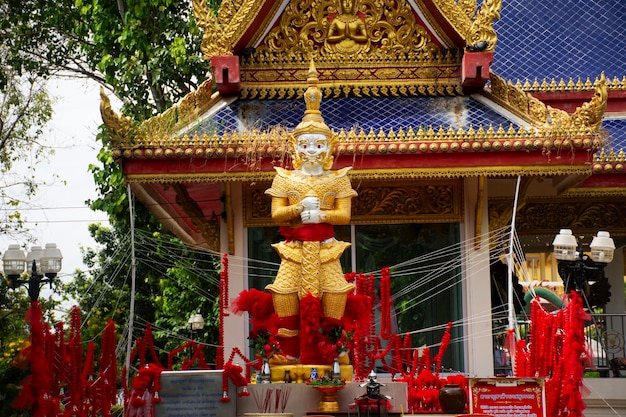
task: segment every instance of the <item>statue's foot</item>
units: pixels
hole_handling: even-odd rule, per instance
[[[293,365],[298,363],[298,362],[297,358],[296,358],[289,356],[274,354],[269,360],[270,365]]]

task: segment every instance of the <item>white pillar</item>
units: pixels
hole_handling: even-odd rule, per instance
[[[606,306],[606,314],[624,314],[626,310],[623,287],[624,289],[624,277],[625,273],[624,268],[624,247],[619,248],[616,248],[613,261],[606,266],[604,272],[611,286],[611,300]]]
[[[242,290],[247,289],[247,266],[245,262],[246,257],[245,250],[246,246],[245,244],[246,238],[243,226],[243,215],[242,186],[241,182],[231,183],[231,193],[234,230],[234,253],[229,263],[229,303],[237,297]],[[247,313],[242,315],[236,315],[229,311],[228,316],[224,318],[224,351],[225,359],[227,361],[234,347],[238,347],[243,354],[247,356],[247,337],[248,333],[247,320]],[[224,221],[220,226],[220,244],[222,253],[227,253],[229,245],[228,225]],[[241,360],[235,360],[242,365]]]
[[[465,220],[461,225],[461,241],[467,243],[462,247],[464,284],[463,289],[463,307],[465,324],[464,331],[466,342],[465,356],[466,370],[470,377],[487,377],[493,375],[493,347],[492,334],[490,272],[488,233],[489,229],[488,218],[488,196],[487,183],[485,179],[482,194],[479,189],[479,178],[466,178],[464,185],[464,204]],[[477,203],[480,195],[482,206],[480,212],[482,229],[476,237],[476,225]],[[474,238],[478,238],[478,242],[474,245]]]

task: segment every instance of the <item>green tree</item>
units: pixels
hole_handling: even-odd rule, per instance
[[[123,103],[121,111],[138,123],[168,108],[195,88],[208,76],[209,66],[199,51],[201,35],[195,23],[190,2],[179,0],[135,0],[131,2],[80,0],[53,3],[40,0],[6,0],[0,7],[0,50],[6,51],[0,73],[0,87],[7,84],[9,70],[25,75],[47,77],[60,75],[89,78],[103,85]],[[167,349],[174,343],[172,333],[184,327],[191,312],[201,312],[210,325],[206,328],[204,340],[217,344],[216,310],[217,274],[215,257],[188,248],[166,233],[161,224],[140,203],[135,202],[135,225],[138,231],[138,245],[150,243],[150,249],[139,253],[136,280],[137,287],[135,339],[148,321],[154,324],[156,341],[160,348]],[[108,133],[103,129],[96,139],[103,145],[97,161],[89,167],[97,184],[99,198],[89,202],[93,210],[102,210],[109,216],[111,228],[91,225],[90,230],[100,248],[85,248],[84,257],[90,271],[76,275],[68,290],[77,300],[83,312],[85,340],[98,340],[97,333],[109,317],[113,317],[122,329],[128,316],[130,275],[129,246],[129,202],[120,167],[112,159],[108,150]],[[208,2],[214,9],[220,2]]]
[[[0,7],[0,50],[6,51],[2,61],[19,74],[43,76],[60,75],[89,78],[108,88],[124,103],[124,113],[138,120],[142,120],[164,110],[193,90],[208,76],[209,67],[199,52],[201,34],[195,23],[190,2],[182,0],[135,0],[131,2],[115,1],[76,0],[72,2],[50,2],[42,0],[5,0]],[[0,70],[0,88],[7,81],[6,67]],[[216,9],[220,1],[209,1],[209,6]]]
[[[24,220],[20,210],[30,206],[29,202],[35,194],[39,185],[35,178],[35,171],[38,164],[47,158],[53,150],[42,144],[41,138],[46,125],[52,116],[52,105],[43,81],[31,78],[21,77],[15,72],[0,63],[5,78],[4,85],[0,90],[0,203],[2,207],[2,214],[0,220],[0,235],[14,235],[24,231]]]

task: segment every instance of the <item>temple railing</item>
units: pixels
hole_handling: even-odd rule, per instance
[[[585,334],[589,350],[593,355],[592,361],[587,362],[586,371],[596,371],[603,377],[626,375],[626,353],[626,314],[591,314],[585,324]],[[494,317],[493,325],[494,341],[494,373],[497,375],[501,374],[512,375],[511,362],[504,348],[508,325],[507,320],[500,317]],[[517,328],[521,338],[528,339],[530,332],[530,321],[518,321]]]

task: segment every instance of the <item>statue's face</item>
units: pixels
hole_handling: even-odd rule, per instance
[[[342,3],[343,13],[348,14],[354,14],[354,1],[352,0],[343,0]]]
[[[318,133],[308,133],[300,135],[296,140],[295,149],[297,156],[303,163],[321,165],[328,155],[329,151],[329,143],[328,139],[325,135]]]

